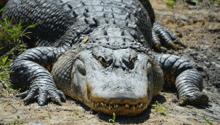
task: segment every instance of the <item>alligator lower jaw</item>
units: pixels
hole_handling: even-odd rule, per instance
[[[94,110],[94,111],[101,112],[102,112],[106,114],[112,115],[114,113],[117,115],[126,115],[131,116],[136,115],[141,113],[147,108],[148,104],[149,103],[139,103],[135,105],[123,104],[114,104],[110,105],[103,102],[92,102],[92,106],[90,108]]]

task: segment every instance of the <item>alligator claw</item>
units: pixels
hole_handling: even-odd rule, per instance
[[[66,101],[66,98],[62,91],[58,90],[47,90],[40,88],[33,88],[30,90],[28,90],[17,95],[15,96],[18,97],[25,97],[23,101],[26,103],[36,99],[38,100],[38,104],[41,106],[45,105],[48,99],[52,100],[54,102],[55,102],[60,105],[62,105],[61,101],[64,102]]]
[[[63,92],[59,90],[57,90],[57,92],[61,98],[62,103],[63,102],[66,102],[66,98]]]
[[[25,97],[23,101],[26,102],[28,102],[34,99],[35,99],[36,93],[36,89],[30,89],[32,90],[28,91],[28,93],[26,97]]]
[[[175,39],[177,40],[174,40],[174,44],[178,44],[183,47],[186,48],[187,46],[182,43],[181,43],[179,39]]]
[[[203,94],[205,93],[199,92],[197,93],[196,93],[192,96],[185,96],[180,98],[178,104],[178,105],[182,106],[189,105],[207,105],[208,99],[207,95]]]
[[[29,90],[26,91],[16,95],[14,96],[18,97],[22,97],[22,98],[27,96],[29,92]]]
[[[162,45],[166,47],[167,48],[173,49],[175,50],[179,49],[179,47],[175,45],[177,44],[185,48],[186,46],[182,43],[180,41],[173,33],[170,33],[172,32],[157,22],[156,21],[153,25],[152,35],[153,39],[152,41],[153,43],[153,48],[160,51],[164,52],[164,49],[160,46]]]
[[[50,99],[54,102],[59,103],[57,104],[62,105],[61,103],[61,99],[59,95],[58,96],[58,92],[57,94],[56,92],[52,90],[48,90],[48,92],[49,96],[47,96],[51,98]]]
[[[37,98],[39,106],[40,105],[41,106],[45,105],[48,98],[47,99],[48,92],[44,89],[39,89],[39,97]]]

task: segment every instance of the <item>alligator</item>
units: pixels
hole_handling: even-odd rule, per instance
[[[2,19],[6,16],[18,24],[22,18],[22,25],[39,24],[34,28],[29,31],[32,32],[32,39],[36,47],[26,50],[12,63],[10,76],[12,83],[23,91],[16,96],[23,97],[26,103],[37,99],[39,106],[46,105],[50,99],[60,105],[65,101],[67,96],[81,102],[93,110],[98,112],[102,112],[107,114],[126,115],[136,115],[141,113],[146,109],[153,98],[161,92],[164,86],[169,86],[176,87],[180,105],[202,105],[208,103],[208,96],[203,92],[202,75],[188,62],[175,55],[157,53],[152,51],[152,48],[160,50],[162,46],[169,49],[178,49],[176,43],[181,43],[170,31],[155,20],[155,15],[153,9],[149,0],[9,0],[3,13]]]

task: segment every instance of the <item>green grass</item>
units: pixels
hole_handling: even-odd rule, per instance
[[[220,0],[208,0],[209,5],[213,3],[214,1],[218,4],[220,5]]]
[[[48,114],[49,118],[52,118],[49,112]]]
[[[220,0],[216,0],[214,1],[220,5]]]
[[[19,24],[14,24],[12,20],[10,20],[6,15],[5,18],[0,20],[0,83],[1,83],[6,86],[6,87],[8,91],[9,89],[7,86],[14,86],[10,83],[9,76],[8,74],[12,71],[9,71],[10,66],[13,60],[16,58],[15,53],[18,55],[26,50],[25,48],[26,44],[23,41],[23,37],[25,37],[29,38],[28,34],[30,34],[30,32],[27,32],[28,29],[33,28],[37,25],[36,24],[32,25],[27,26],[29,27],[24,28],[22,25],[22,19],[21,19]],[[1,12],[3,11],[5,7],[3,7],[0,11]]]
[[[0,125],[21,125],[20,120],[19,122],[20,117],[21,116],[17,115],[17,119],[14,119],[14,122],[11,122],[7,124],[2,123],[4,122],[4,119],[0,119]],[[24,123],[22,124],[24,125]]]
[[[166,3],[166,4],[169,8],[173,8],[173,7],[175,3],[175,1],[168,0]]]
[[[11,72],[7,70],[9,69],[7,68],[9,68],[12,61],[13,60],[8,61],[8,56],[5,57],[1,59],[0,60],[0,82],[2,82],[8,80],[8,78],[7,74]],[[12,84],[8,83],[6,84],[10,85]]]
[[[203,119],[210,125],[211,125],[213,124],[209,122],[206,118],[202,116]]]
[[[115,123],[116,116],[114,112],[113,114],[113,118],[108,120],[110,121],[109,122]]]
[[[168,113],[171,113],[166,109],[168,108],[164,108],[163,105],[164,104],[156,104],[155,102],[155,108],[154,106],[155,111],[159,112],[160,114],[165,115]]]

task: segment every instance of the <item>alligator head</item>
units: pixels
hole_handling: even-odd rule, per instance
[[[66,94],[73,98],[82,102],[89,107],[94,110],[103,112],[107,114],[112,114],[113,112],[117,115],[135,115],[140,113],[144,111],[147,107],[151,100],[153,96],[157,95],[161,91],[163,84],[163,74],[161,69],[157,63],[153,59],[153,58],[144,53],[135,51],[134,49],[128,48],[124,49],[120,49],[114,50],[100,46],[94,48],[81,51],[74,55],[73,66],[71,72],[71,84],[70,88],[66,88],[64,92],[68,89],[74,90]]]

